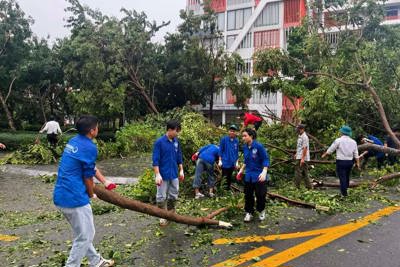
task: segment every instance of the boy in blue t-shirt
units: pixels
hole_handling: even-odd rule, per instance
[[[95,164],[97,157],[97,148],[92,139],[96,137],[98,133],[98,121],[96,117],[92,116],[83,116],[78,119],[76,126],[78,135],[70,139],[65,148],[59,166],[58,175],[54,190],[53,198],[53,202],[62,213],[72,227],[73,233],[73,242],[71,250],[65,266],[68,267],[79,267],[83,258],[87,257],[91,266],[102,267],[113,266],[114,261],[103,259],[95,249],[92,242],[95,234],[95,230],[90,200],[96,198],[93,189],[94,188],[93,177],[98,176],[102,176],[99,170],[97,170]]]
[[[214,171],[214,165],[219,157],[219,146],[212,144],[201,147],[199,151],[195,153],[192,157],[196,161],[196,165],[195,176],[193,183],[193,187],[195,191],[195,199],[199,199],[205,196],[200,191],[202,180],[202,176],[205,171],[208,177],[209,196],[214,198],[214,188],[215,184]]]
[[[175,210],[175,204],[178,198],[179,186],[179,182],[184,180],[183,160],[181,148],[180,144],[177,138],[181,128],[181,124],[177,121],[172,121],[167,122],[167,129],[166,134],[161,137],[154,143],[152,159],[153,161],[153,167],[155,175],[155,180],[157,187],[156,201],[159,208],[166,209],[173,211]],[[160,226],[164,226],[169,223],[166,219],[160,218]],[[179,167],[179,178],[178,175],[178,165]]]
[[[239,165],[238,161],[239,155],[239,141],[237,137],[237,131],[240,129],[235,125],[230,125],[228,135],[223,137],[220,142],[219,159],[218,166],[222,168],[222,177],[227,177],[226,190],[230,190],[230,188],[232,181],[232,175],[235,169],[239,169]]]

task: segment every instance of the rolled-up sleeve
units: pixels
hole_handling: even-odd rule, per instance
[[[178,142],[179,146],[178,144],[178,149],[177,162],[178,166],[180,164],[183,164],[183,157],[182,153],[181,146],[180,142]]]
[[[261,147],[260,152],[261,157],[263,162],[263,167],[270,167],[270,159],[269,155],[267,151],[264,147]]]
[[[161,146],[160,142],[155,142],[153,148],[152,160],[153,162],[153,167],[155,166],[159,166],[160,158],[160,151],[161,153],[160,144]]]
[[[83,175],[85,179],[88,179],[94,177],[96,172],[96,166],[97,152],[97,148],[94,147],[89,149],[83,154],[85,154],[83,160]]]
[[[336,151],[339,145],[339,139],[336,139],[331,145],[328,149],[327,152],[329,154],[331,154]]]

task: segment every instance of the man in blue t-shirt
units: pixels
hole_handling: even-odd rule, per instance
[[[195,193],[195,199],[199,199],[205,196],[200,192],[200,188],[202,183],[202,177],[203,173],[207,173],[208,178],[209,196],[214,198],[214,188],[215,184],[214,171],[214,165],[219,157],[219,146],[212,144],[201,147],[202,148],[191,157],[196,160],[196,164],[195,177],[193,182],[193,186]]]
[[[177,138],[181,128],[180,122],[172,120],[167,123],[167,130],[165,134],[154,143],[152,156],[154,173],[155,173],[155,180],[157,187],[156,201],[159,208],[175,211],[175,204],[178,198],[179,186],[179,182],[184,180],[183,160],[181,148],[180,144]],[[169,223],[166,219],[160,218],[160,226],[164,226]],[[178,177],[178,165],[179,167],[179,180]]]
[[[222,168],[222,177],[227,177],[226,186],[226,190],[230,190],[232,179],[232,175],[234,170],[239,168],[238,160],[239,156],[238,151],[239,153],[239,141],[237,137],[237,131],[240,129],[235,125],[231,125],[229,128],[228,135],[224,136],[220,141],[219,159],[218,166]]]
[[[91,266],[102,267],[113,266],[115,261],[103,259],[95,249],[92,242],[94,238],[95,232],[92,209],[91,210],[90,199],[95,199],[93,177],[98,176],[102,176],[95,164],[98,154],[96,145],[91,141],[98,135],[98,121],[96,117],[92,116],[83,116],[78,119],[76,126],[78,135],[70,139],[65,148],[59,166],[58,175],[54,190],[53,198],[53,202],[62,213],[72,227],[73,233],[73,242],[71,250],[65,266],[68,267],[80,267],[83,258],[87,257]]]
[[[375,151],[371,149],[365,151],[361,154],[360,155],[360,159],[364,159],[363,160],[361,167],[364,170],[366,166],[368,161],[370,157],[375,157],[377,161],[377,165],[378,169],[381,169],[384,164],[385,158],[385,154],[382,152]],[[383,142],[378,138],[372,135],[368,135],[367,137],[360,135],[358,139],[359,139],[362,144],[368,143],[377,145],[382,146],[384,146]]]

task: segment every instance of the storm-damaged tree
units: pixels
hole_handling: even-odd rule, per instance
[[[367,124],[367,118],[379,117],[381,126],[400,148],[400,142],[394,134],[390,125],[400,119],[394,116],[388,119],[387,113],[396,115],[397,104],[400,99],[399,91],[400,75],[400,27],[382,24],[385,15],[383,3],[370,0],[362,1],[354,1],[352,5],[345,8],[338,8],[333,2],[327,18],[325,14],[325,21],[321,20],[322,14],[317,15],[324,8],[313,7],[315,16],[304,21],[303,27],[293,30],[289,40],[289,46],[288,51],[274,49],[261,51],[255,55],[255,72],[265,76],[268,72],[269,76],[260,86],[267,90],[279,87],[296,88],[302,93],[308,95],[315,93],[332,96],[331,103],[335,102],[336,112],[329,109],[329,105],[320,104],[318,112],[324,113],[324,106],[328,108],[325,112],[330,112],[348,122],[350,118],[355,125],[361,129]],[[354,113],[372,106],[377,114],[358,118],[358,122],[354,120]],[[327,33],[329,29],[335,29],[337,32],[332,39],[332,33]],[[323,122],[328,126],[333,121]],[[305,111],[309,103],[305,102]],[[325,97],[320,97],[323,102]]]
[[[27,18],[15,0],[1,0],[0,3],[0,100],[1,106],[5,113],[8,124],[11,130],[16,130],[15,125],[13,111],[13,104],[16,99],[15,85],[20,75],[20,71],[21,65],[29,53],[29,41],[32,33],[29,25],[33,22],[31,18]]]

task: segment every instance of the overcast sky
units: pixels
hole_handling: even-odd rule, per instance
[[[163,21],[172,21],[168,27],[164,27],[155,38],[155,41],[162,41],[166,32],[174,32],[177,26],[180,22],[179,11],[185,8],[186,0],[80,0],[81,3],[87,5],[93,9],[98,9],[104,14],[120,17],[120,12],[121,7],[128,9],[134,9],[137,11],[143,11],[151,21],[156,20],[159,24]],[[68,6],[66,0],[17,0],[24,12],[33,18],[35,22],[32,26],[32,30],[37,36],[46,38],[50,34],[50,40],[53,41],[58,38],[68,36],[69,30],[64,27],[66,19],[69,15],[63,10]]]

